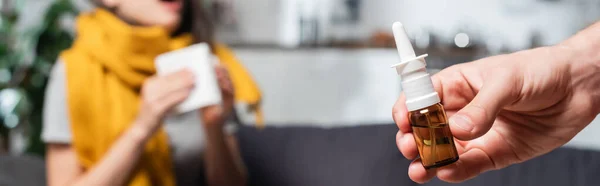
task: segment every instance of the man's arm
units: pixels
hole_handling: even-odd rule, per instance
[[[574,36],[555,46],[557,52],[566,53],[568,62],[572,64],[571,70],[573,87],[579,92],[586,92],[589,96],[589,101],[591,108],[588,109],[596,114],[600,114],[600,21],[579,32]]]

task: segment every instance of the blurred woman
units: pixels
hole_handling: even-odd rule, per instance
[[[257,108],[261,94],[249,75],[226,47],[214,41],[212,26],[203,9],[201,0],[95,0],[98,8],[77,18],[77,37],[72,47],[62,53],[52,72],[46,95],[43,138],[47,145],[47,176],[49,185],[165,185],[245,185],[247,178],[236,141],[229,126],[235,113],[233,107],[235,101],[247,102],[252,108]],[[188,113],[175,120],[164,120],[165,115],[172,107],[185,100],[194,84],[193,74],[185,70],[159,77],[155,75],[154,58],[160,54],[201,42],[208,43],[213,53],[220,61],[221,66],[215,69],[223,97],[223,105],[204,108],[200,111]]]

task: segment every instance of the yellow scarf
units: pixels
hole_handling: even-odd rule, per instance
[[[80,162],[87,170],[98,163],[120,134],[127,129],[136,117],[139,105],[139,90],[145,79],[155,73],[154,58],[159,54],[190,45],[193,38],[188,35],[172,39],[164,29],[151,27],[136,27],[128,25],[111,13],[101,9],[97,9],[93,12],[80,15],[77,20],[77,28],[78,36],[72,47],[61,54],[61,59],[65,62],[67,82],[67,95],[70,120],[73,136],[73,146]],[[169,186],[175,184],[172,168],[168,139],[164,130],[160,129],[147,143],[140,162],[131,178],[130,185],[156,185]],[[260,103],[261,96],[257,86],[242,65],[238,63],[231,51],[222,45],[217,45],[214,52],[229,71],[235,90],[235,97],[237,101],[245,102],[257,109]],[[257,110],[257,123],[263,123],[259,108]]]

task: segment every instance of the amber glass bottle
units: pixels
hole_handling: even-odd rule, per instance
[[[441,167],[452,163],[458,160],[458,155],[453,138],[453,136],[448,125],[448,121],[443,106],[439,103],[422,109],[409,112],[410,123],[412,127],[414,137],[421,159],[423,166],[427,169]]]
[[[401,84],[404,94],[406,107],[409,112],[409,119],[412,127],[415,140],[423,166],[427,169],[441,167],[457,161],[459,157],[454,143],[454,139],[449,127],[447,118],[439,96],[434,87],[429,74],[426,69],[426,60],[427,54],[416,56],[415,52],[402,23],[398,22],[393,24],[393,31],[401,62],[392,66],[402,78]]]

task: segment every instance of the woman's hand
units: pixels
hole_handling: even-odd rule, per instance
[[[148,79],[143,85],[141,92],[141,106],[135,123],[139,126],[149,135],[153,134],[158,129],[163,118],[173,107],[182,102],[187,98],[195,83],[194,74],[188,70],[183,70],[163,76],[154,76]]]
[[[246,185],[247,176],[241,156],[239,152],[239,147],[235,135],[227,132],[223,126],[227,118],[233,113],[234,103],[234,89],[227,70],[222,66],[217,66],[215,69],[222,96],[223,101],[221,105],[217,105],[206,107],[200,110],[206,136],[206,148],[204,152],[205,171],[206,179],[208,185],[225,185],[229,186],[238,185]]]
[[[219,126],[223,124],[227,118],[232,114],[234,105],[234,92],[233,85],[230,79],[228,71],[223,66],[219,65],[219,66],[215,67],[216,74],[219,86],[221,90],[222,98],[222,105],[217,105],[206,107],[201,109],[201,113],[204,124],[208,126]]]
[[[425,170],[417,158],[409,167],[409,177],[416,182],[423,183],[436,176],[442,180],[449,182],[460,182],[474,177],[483,172],[502,168],[537,157],[561,146],[571,139],[592,121],[599,112],[597,92],[599,67],[597,59],[585,53],[575,51],[575,47],[564,46],[547,47],[482,59],[474,62],[456,65],[446,69],[433,76],[434,85],[440,96],[447,112],[452,133],[455,137],[460,158],[456,163],[437,169]],[[400,130],[396,139],[398,147],[404,156],[409,159],[414,159],[419,156],[407,115],[407,109],[402,95],[393,108],[393,117]]]

